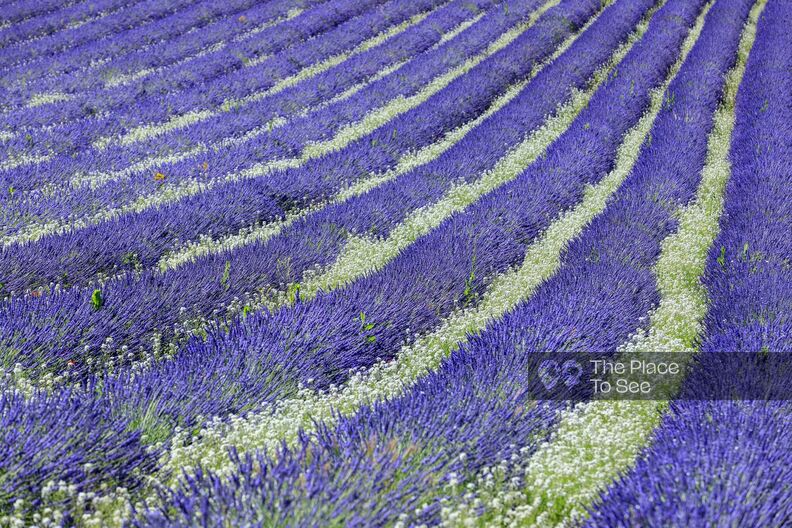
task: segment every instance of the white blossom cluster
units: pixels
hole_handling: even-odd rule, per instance
[[[75,505],[73,512],[77,521],[77,525],[83,528],[120,528],[131,515],[131,500],[129,491],[121,486],[111,490],[107,489],[108,494],[99,494],[92,492],[79,492],[77,486],[61,480],[47,482],[41,489],[41,505],[32,517],[33,525],[30,524],[30,519],[26,516],[23,499],[18,499],[9,513],[0,515],[0,528],[45,528],[62,526],[65,516],[61,509],[60,505],[67,501]]]

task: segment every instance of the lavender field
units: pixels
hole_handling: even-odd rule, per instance
[[[461,527],[792,527],[792,0],[0,0],[0,527],[436,526]],[[648,373],[646,365],[678,366],[681,373]],[[595,356],[611,369],[589,374]]]

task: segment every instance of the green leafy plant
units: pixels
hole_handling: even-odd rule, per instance
[[[464,305],[467,306],[473,302],[475,298],[474,286],[475,282],[475,271],[471,269],[471,272],[467,279],[466,278],[465,288],[463,292]]]
[[[104,300],[100,289],[95,289],[92,294],[91,299],[91,303],[93,308],[98,311],[102,308],[104,304]]]
[[[725,269],[725,260],[726,250],[725,246],[721,246],[720,251],[720,255],[717,259],[717,261],[722,268]]]
[[[463,292],[463,304],[465,307],[473,303],[476,299],[477,295],[475,291],[475,285],[476,277],[475,273],[476,261],[476,256],[475,252],[474,252],[471,264],[471,270],[469,275],[466,280],[465,285]]]
[[[287,299],[290,304],[294,304],[299,298],[300,284],[298,283],[293,283],[288,287],[287,294]]]
[[[669,92],[666,96],[663,102],[663,107],[667,109],[671,109],[676,101],[676,94],[673,92]]]
[[[135,270],[142,270],[142,263],[140,258],[138,254],[133,252],[129,252],[124,254],[122,258],[122,263],[126,266],[133,268]]]
[[[371,322],[366,323],[366,315],[362,310],[358,318],[360,322],[361,326],[361,333],[365,334],[375,328],[376,324]],[[366,335],[365,339],[367,343],[372,343],[376,342],[376,335]]]
[[[230,280],[230,270],[231,262],[226,260],[223,274],[220,280],[220,284],[224,287],[225,291],[229,289],[230,285],[229,278]]]

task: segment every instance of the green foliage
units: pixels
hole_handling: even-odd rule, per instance
[[[360,322],[360,330],[362,334],[369,332],[375,328],[376,324],[371,322],[366,323],[366,314],[361,311],[358,318]],[[365,339],[367,343],[372,343],[376,342],[376,335],[366,335]]]
[[[665,98],[663,102],[663,108],[667,109],[671,109],[675,103],[676,99],[676,94],[672,92],[668,92],[670,93],[667,93]]]
[[[471,269],[471,272],[467,279],[466,278],[465,288],[463,292],[464,305],[467,306],[472,303],[475,299],[474,285],[475,281],[475,271]]]
[[[726,250],[725,246],[721,246],[720,251],[720,255],[717,259],[717,261],[722,268],[725,269],[725,262]]]
[[[252,60],[240,52],[238,52],[238,51],[233,53],[235,57],[239,59],[245,66],[249,65],[251,61]]]
[[[104,304],[104,300],[102,296],[102,293],[100,289],[95,289],[92,294],[91,299],[91,303],[93,308],[98,311],[102,308]]]
[[[300,285],[299,283],[293,283],[288,287],[287,294],[288,303],[293,304],[297,301],[299,297]]]
[[[471,2],[466,2],[463,7],[473,14],[477,14],[479,12],[479,8],[478,7],[475,3]]]
[[[133,252],[129,252],[124,254],[122,258],[122,265],[133,268],[135,270],[142,270],[143,266],[138,254]]]
[[[472,259],[471,267],[471,271],[465,283],[465,288],[463,291],[463,305],[466,307],[473,303],[476,299],[477,295],[475,291],[475,283],[476,277],[475,273],[476,257],[475,252]]]
[[[231,262],[226,260],[223,274],[220,280],[220,283],[227,291],[230,287],[230,281],[229,283],[230,275],[230,270]]]

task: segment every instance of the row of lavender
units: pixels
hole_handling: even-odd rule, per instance
[[[138,64],[148,68],[154,64],[138,62],[149,54],[140,52],[141,48],[156,45],[164,49],[166,44],[180,44],[170,51],[178,51],[186,32],[197,33],[202,35],[191,35],[188,42],[200,49],[204,46],[229,37],[235,22],[238,32],[246,27],[240,23],[239,16],[245,16],[244,22],[255,26],[270,20],[271,13],[286,14],[284,7],[297,8],[301,5],[276,3],[268,9],[257,8],[251,0],[226,3],[221,6],[205,2],[182,5],[176,4],[170,10],[150,12],[142,19],[134,16],[129,4],[116,1],[93,4],[93,12],[101,15],[106,34],[101,38],[94,27],[99,21],[80,20],[82,30],[95,40],[76,43],[68,31],[60,31],[49,36],[51,49],[58,40],[70,44],[61,51],[40,49],[36,60],[28,60],[18,65],[7,65],[6,70],[10,75],[6,82],[15,87],[18,76],[24,72],[27,85],[42,92],[55,87],[59,93],[74,93],[70,83],[47,84],[31,83],[41,77],[53,77],[56,73],[60,81],[64,80],[64,75],[95,62],[107,63],[106,59],[111,57],[120,64],[112,64],[113,71],[126,73],[127,63],[124,59],[131,60],[130,66]],[[21,26],[13,26],[14,33],[25,35],[13,47],[22,49],[32,35]],[[54,20],[52,25],[60,30],[65,23],[61,20]],[[89,76],[83,83],[99,80]],[[141,4],[137,9],[152,7]],[[88,88],[93,84],[83,84],[82,88]],[[70,24],[76,24],[75,20],[71,17]],[[44,40],[40,36],[35,40]],[[19,100],[7,103],[27,101]]]
[[[93,4],[86,2],[73,2],[60,3],[43,1],[34,3],[17,2],[3,6],[3,27],[0,31],[0,42],[4,47],[44,36],[65,29],[71,24],[89,21],[96,15],[109,10],[115,10],[124,3],[120,2]]]
[[[227,74],[245,75],[245,63],[297,45],[308,46],[333,43],[328,38],[309,43],[311,37],[323,35],[349,19],[360,15],[385,2],[372,0],[355,4],[340,0],[324,3],[316,2],[315,6],[297,17],[267,28],[247,38],[224,48],[183,63],[177,63],[169,69],[167,79],[153,79],[143,78],[95,93],[90,90],[74,99],[32,108],[21,108],[5,114],[3,119],[17,127],[65,123],[62,130],[67,131],[74,120],[86,119],[96,121],[96,115],[114,109],[116,113],[105,117],[105,121],[111,117],[117,131],[129,127],[143,117],[152,118],[157,111],[160,117],[167,112],[167,103],[174,104],[180,109],[186,101],[179,102],[178,91],[192,87],[192,94],[200,94],[202,84]],[[152,101],[151,115],[136,116],[127,105],[142,103],[147,100]],[[287,12],[289,5],[276,4],[264,7],[268,19],[275,19]],[[50,146],[47,141],[50,136],[44,135],[43,139],[27,146],[28,150],[45,149]],[[83,133],[89,137],[71,146],[72,151],[91,144],[91,135],[87,131]],[[125,57],[135,58],[134,54],[121,56],[120,67],[124,67]],[[106,132],[106,127],[98,126],[96,133]],[[354,34],[365,30],[365,25],[361,24]],[[66,63],[81,59],[64,57]],[[169,90],[164,92],[164,86],[169,86]],[[296,6],[312,6],[308,3]],[[26,75],[24,68],[19,74]],[[126,124],[122,118],[130,119]],[[297,65],[302,62],[296,57]],[[101,76],[102,72],[93,72]]]

